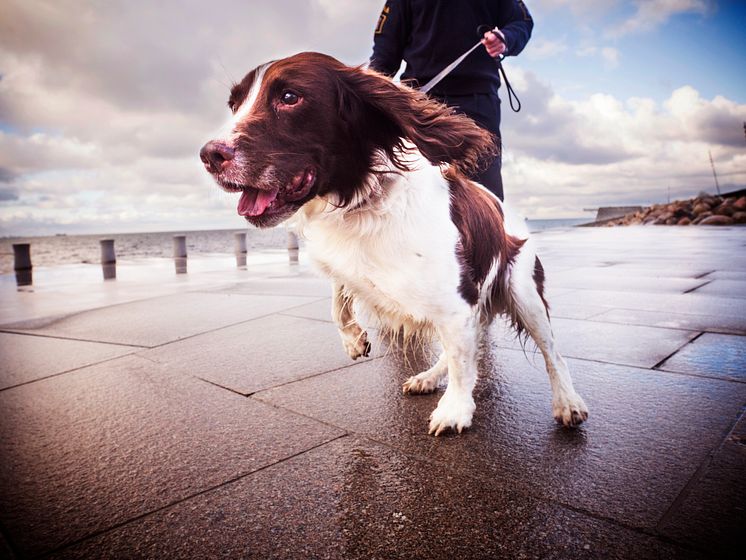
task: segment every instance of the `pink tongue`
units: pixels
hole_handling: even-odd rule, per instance
[[[251,188],[243,189],[238,205],[238,214],[242,216],[258,216],[262,214],[275,198],[277,194],[277,189],[267,191]]]

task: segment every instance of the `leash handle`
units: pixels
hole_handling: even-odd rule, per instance
[[[506,57],[500,54],[496,59],[497,66],[507,90],[510,106],[513,111],[517,113],[521,110],[521,103],[517,95],[508,80],[501,61]],[[485,33],[492,32],[496,34],[504,42],[504,36],[497,27],[492,28],[490,25],[480,25],[477,29],[477,33],[481,40]]]
[[[507,76],[501,62],[502,59],[498,60],[497,59],[498,69],[501,74],[507,90],[510,105],[511,109],[515,112],[520,112],[521,108],[521,103],[517,95],[507,79]]]

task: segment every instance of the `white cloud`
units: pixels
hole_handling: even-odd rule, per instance
[[[709,9],[708,2],[704,0],[635,0],[636,11],[632,16],[620,23],[615,25],[609,30],[609,34],[614,37],[620,37],[631,33],[652,30],[664,23],[673,16],[682,13],[693,13],[706,14]]]
[[[611,69],[616,68],[619,64],[620,55],[619,51],[615,48],[611,47],[605,47],[601,49],[601,55],[607,69]]]
[[[665,200],[670,185],[672,196],[686,197],[713,188],[707,150],[712,149],[724,187],[742,186],[746,181],[746,154],[743,149],[743,124],[746,120],[746,106],[718,96],[710,100],[702,98],[691,86],[677,88],[662,105],[647,98],[617,99],[611,95],[598,93],[579,101],[566,101],[531,75],[515,67],[513,80],[516,88],[521,94],[525,111],[517,115],[504,111],[503,138],[505,150],[504,180],[507,197],[527,215],[533,217],[578,216],[582,208],[633,203],[647,203]]]
[[[330,53],[351,65],[363,62],[371,52],[372,32],[384,0],[351,2],[274,0],[270,9],[255,2],[216,2],[208,7],[196,0],[147,4],[128,2],[91,3],[81,0],[37,1],[5,0],[0,29],[0,233],[39,230],[55,232],[68,227],[108,231],[158,228],[241,227],[244,222],[235,212],[236,197],[219,191],[201,167],[196,152],[227,115],[225,104],[230,83],[261,62],[308,49]],[[584,206],[651,201],[670,184],[674,193],[693,194],[710,184],[708,149],[713,151],[723,183],[746,183],[742,123],[746,118],[746,108],[722,96],[707,100],[691,87],[677,88],[663,105],[644,98],[623,100],[602,92],[571,102],[516,65],[511,67],[511,79],[525,106],[517,117],[504,110],[505,181],[508,198],[530,216],[577,215]],[[578,15],[607,14],[619,6],[618,0],[537,0],[528,4],[534,13],[568,8]],[[567,54],[569,39],[534,36],[523,56],[526,60]],[[578,56],[595,56],[610,68],[621,60],[612,46],[587,45],[575,51]],[[651,2],[664,18],[663,2]]]
[[[554,58],[559,56],[568,50],[568,47],[565,39],[549,40],[542,37],[538,37],[530,41],[523,52],[521,56],[534,60]]]

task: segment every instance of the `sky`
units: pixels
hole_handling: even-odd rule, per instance
[[[198,159],[198,150],[229,117],[226,102],[230,85],[258,64],[306,50],[325,52],[352,66],[366,62],[372,50],[372,33],[384,0],[237,0],[140,2],[129,0],[4,0],[0,16],[0,234],[4,236],[239,228],[245,223],[236,213],[236,196],[218,190]],[[524,107],[519,114],[511,113],[503,91],[503,175],[507,201],[530,219],[593,216],[583,209],[612,205],[651,204],[715,191],[708,153],[712,154],[722,192],[746,187],[746,2],[718,0],[525,0],[536,24],[527,49],[503,63]]]

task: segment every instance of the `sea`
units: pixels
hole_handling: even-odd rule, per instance
[[[250,253],[273,249],[284,249],[287,245],[287,230],[282,227],[261,230],[252,228],[244,230],[212,230],[74,235],[59,234],[54,236],[22,237],[0,237],[0,274],[8,274],[14,271],[13,243],[30,243],[33,267],[49,267],[68,264],[98,264],[101,260],[100,240],[113,238],[117,260],[135,261],[156,258],[173,258],[173,238],[177,235],[186,235],[188,257],[210,256],[235,254],[235,234],[245,230],[247,237],[247,248]],[[529,231],[534,232],[571,227],[591,221],[587,218],[527,220]]]

